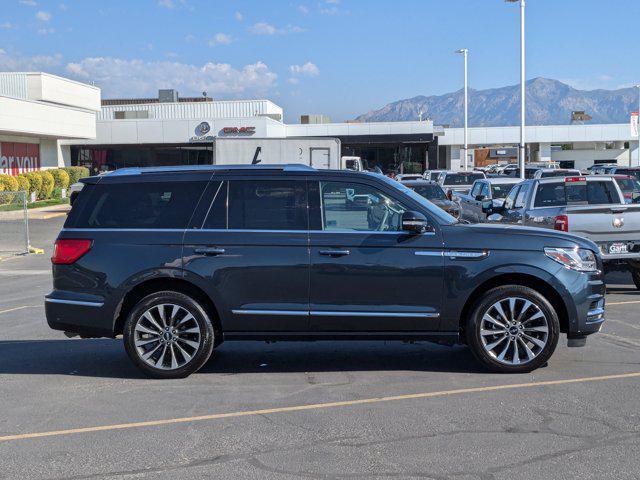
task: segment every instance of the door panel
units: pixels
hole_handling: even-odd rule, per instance
[[[319,169],[330,169],[330,149],[326,148],[310,148],[311,158],[311,167]]]
[[[310,202],[314,203],[314,195],[318,195],[320,228],[310,232],[311,267],[310,278],[310,303],[311,329],[315,331],[356,332],[411,331],[438,331],[443,277],[442,239],[438,231],[415,236],[398,230],[398,214],[381,211],[379,200],[393,202],[393,198],[370,186],[346,182],[321,182],[320,186],[310,189]],[[394,208],[408,209],[398,203],[393,203]]]
[[[204,229],[190,229],[185,234],[183,256],[185,269],[205,280],[221,317],[224,332],[265,332],[286,331],[303,332],[308,330],[309,270],[307,193],[305,180],[260,179],[246,178],[216,182],[210,190],[214,199],[207,209],[206,218],[203,222]]]

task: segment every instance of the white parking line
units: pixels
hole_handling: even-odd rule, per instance
[[[7,313],[19,310],[30,308],[37,308],[42,307],[39,305],[28,305],[24,306],[21,306],[7,309],[3,310],[0,310],[0,314]]]
[[[640,300],[636,300],[638,301],[630,301],[612,302],[606,302],[606,306],[613,305],[632,304],[636,304],[640,303]]]
[[[14,276],[35,275],[51,275],[51,269],[35,270],[17,269],[15,270],[0,270],[0,276]]]
[[[631,328],[638,329],[640,330],[640,326],[631,324],[626,322],[621,321],[616,319],[608,318],[607,316],[606,321],[608,322],[612,322],[621,324],[627,326]]]

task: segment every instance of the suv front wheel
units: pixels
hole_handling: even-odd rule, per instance
[[[214,329],[206,312],[198,302],[184,294],[172,291],[162,291],[148,295],[138,302],[129,314],[124,327],[123,337],[126,352],[137,367],[150,377],[167,379],[185,377],[200,369],[210,357],[214,347]]]
[[[467,340],[473,353],[482,364],[492,371],[507,373],[522,373],[531,371],[545,364],[556,348],[559,332],[559,320],[554,308],[539,292],[528,287],[517,285],[509,285],[495,288],[485,293],[476,305],[469,318],[466,326]]]

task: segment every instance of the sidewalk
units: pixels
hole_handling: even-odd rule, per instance
[[[38,208],[28,209],[28,216],[30,220],[45,220],[66,215],[71,208],[69,204],[63,204],[59,205],[56,205]],[[16,211],[0,212],[0,221],[5,220],[22,220],[24,215],[24,210],[14,210]]]

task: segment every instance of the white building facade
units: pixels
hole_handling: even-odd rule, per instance
[[[99,88],[52,75],[36,72],[12,73],[0,73],[0,173],[16,174],[28,171],[71,165],[70,149],[59,142],[63,139],[93,139],[96,135],[96,114],[100,111],[101,97]]]

